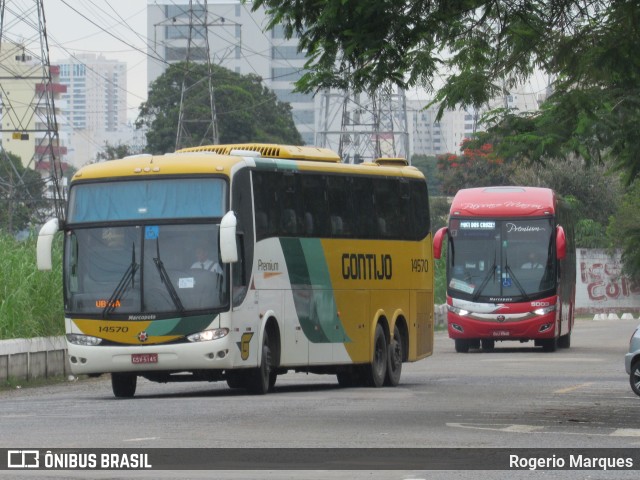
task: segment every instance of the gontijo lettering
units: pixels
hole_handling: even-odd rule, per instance
[[[392,255],[384,254],[379,255],[367,253],[344,253],[342,256],[342,275],[344,279],[359,280],[388,280],[392,278]]]

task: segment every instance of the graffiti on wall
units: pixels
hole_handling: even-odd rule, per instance
[[[640,311],[640,285],[633,282],[626,276],[622,275],[622,267],[620,251],[611,257],[605,249],[577,249],[576,296],[576,308],[578,312],[603,312],[626,311]]]

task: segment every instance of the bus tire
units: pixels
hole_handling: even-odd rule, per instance
[[[265,331],[263,336],[262,353],[260,364],[252,373],[248,378],[247,389],[251,394],[257,394],[259,395],[268,393],[271,385],[273,367],[272,364],[272,358],[271,347],[269,341],[268,333]]]
[[[469,342],[467,339],[456,339],[454,340],[455,344],[455,349],[457,353],[466,353],[468,352],[470,347]]]
[[[388,350],[387,341],[382,326],[378,324],[375,331],[373,347],[373,358],[371,364],[368,365],[367,370],[367,383],[371,386],[376,388],[383,387],[387,371],[388,356],[387,351]]]
[[[112,373],[111,376],[112,390],[115,397],[120,398],[132,398],[135,394],[137,383],[137,375],[129,373]]]
[[[402,363],[404,354],[403,349],[403,340],[397,326],[395,326],[393,338],[390,343],[388,348],[387,363],[387,367],[384,385],[394,387],[398,385],[400,380],[402,368]]]

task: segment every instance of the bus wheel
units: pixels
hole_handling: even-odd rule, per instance
[[[493,351],[495,347],[495,341],[490,339],[482,339],[481,342],[482,350],[489,351]]]
[[[461,353],[466,353],[468,352],[470,347],[469,342],[468,340],[464,339],[455,339],[455,348],[456,352]]]
[[[262,349],[262,356],[260,364],[252,373],[248,379],[247,386],[249,393],[256,394],[266,394],[269,390],[271,384],[272,366],[272,355],[268,335],[265,330],[264,335]]]
[[[388,386],[397,386],[399,383],[401,375],[403,355],[403,340],[396,325],[394,329],[393,339],[390,343],[388,351],[387,371],[384,384]]]
[[[374,344],[373,361],[368,367],[367,383],[371,386],[377,388],[383,386],[387,370],[388,355],[387,354],[387,341],[382,326],[378,324],[376,327],[374,339]]]
[[[137,383],[137,375],[128,373],[112,373],[111,376],[112,390],[116,398],[132,398],[135,394]]]

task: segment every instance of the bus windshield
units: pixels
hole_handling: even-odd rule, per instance
[[[128,318],[128,315],[151,314],[162,316],[181,315],[193,310],[210,310],[220,308],[228,303],[227,294],[228,289],[218,251],[219,225],[203,224],[164,224],[154,225],[111,226],[91,228],[77,228],[68,231],[65,246],[65,309],[69,315],[86,315],[107,318]]]
[[[554,288],[556,275],[556,263],[554,249],[553,218],[518,219],[454,218],[450,220],[449,233],[449,246],[447,276],[448,292],[453,296],[478,302],[529,301],[549,295]]]

